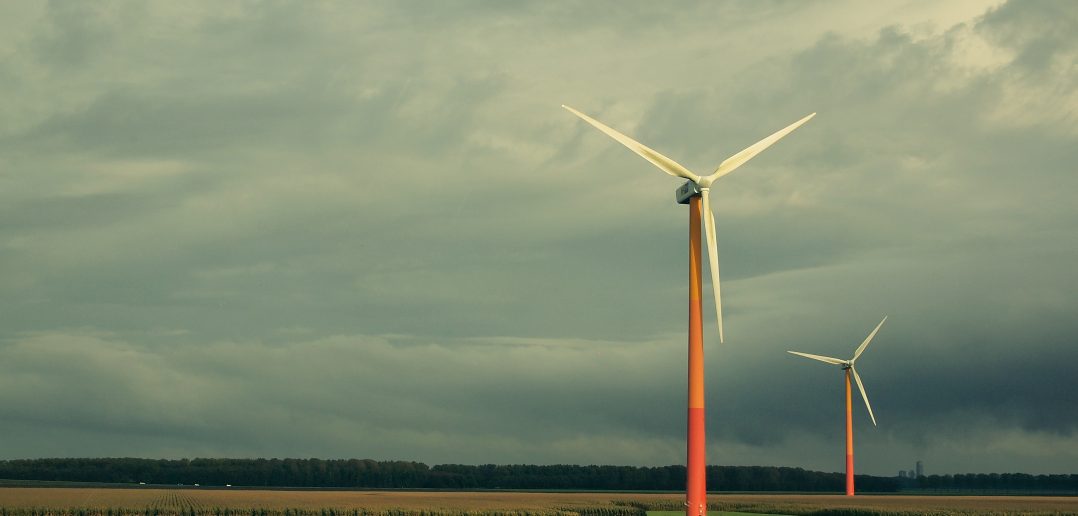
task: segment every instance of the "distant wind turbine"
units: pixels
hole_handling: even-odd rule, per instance
[[[836,358],[793,351],[787,351],[789,353],[831,364],[840,366],[845,372],[845,398],[846,420],[846,496],[854,496],[854,472],[851,385],[850,381],[851,373],[858,387],[874,426],[877,425],[862,381],[855,368],[855,362],[861,355],[887,319],[886,315],[877,326],[867,337],[856,350],[853,357],[847,361]]]
[[[690,252],[689,291],[689,331],[687,466],[686,516],[703,516],[706,512],[706,477],[702,308],[702,297],[700,228],[702,220],[706,232],[708,252],[720,343],[724,341],[718,261],[714,219],[709,198],[710,188],[714,181],[731,172],[813,117],[815,113],[809,115],[723,161],[711,175],[701,177],[667,157],[573,108],[563,105],[564,108],[603,132],[670,175],[684,178],[689,181],[676,190],[677,202],[689,205]]]

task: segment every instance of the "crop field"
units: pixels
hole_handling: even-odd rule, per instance
[[[133,488],[64,488],[0,487],[0,516],[22,516],[45,515],[70,516],[180,515],[191,516],[348,516],[452,516],[484,514],[506,516],[644,516],[646,511],[678,511],[682,503],[682,494],[606,493],[475,492],[333,491],[313,490],[181,489]],[[724,494],[709,496],[710,510],[795,515],[888,515],[1061,514],[1078,515],[1078,497],[1017,497],[864,495],[851,499],[838,495],[762,494]]]
[[[613,506],[613,501],[631,499],[673,501],[679,499],[676,495],[642,495],[627,497],[614,494],[576,493],[466,492],[404,491],[271,490],[227,489],[127,489],[101,488],[0,488],[0,507],[38,507],[57,508],[80,507],[117,507],[132,508],[155,507],[216,507],[242,509],[309,509],[336,508],[349,510],[362,509],[371,512],[394,510],[447,512],[488,511],[553,511],[560,507]]]

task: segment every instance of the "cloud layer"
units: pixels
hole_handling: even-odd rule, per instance
[[[841,373],[785,354],[786,349],[846,357],[884,314],[891,317],[859,365],[880,424],[874,429],[863,410],[855,414],[859,472],[887,475],[923,459],[929,472],[983,471],[1072,472],[1078,442],[1075,297],[1078,84],[1075,10],[1066,2],[837,4],[708,2],[682,5],[426,3],[327,5],[278,3],[151,5],[121,2],[87,5],[58,2],[0,7],[0,212],[0,421],[0,456],[288,456],[363,457],[441,462],[668,464],[684,461],[685,212],[671,201],[677,183],[559,108],[562,103],[582,109],[700,172],[811,111],[819,116],[715,186],[728,342],[708,345],[709,457],[714,463],[792,465],[832,471],[842,469]]]

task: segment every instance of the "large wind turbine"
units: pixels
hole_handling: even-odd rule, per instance
[[[706,464],[705,449],[702,314],[702,299],[700,227],[702,222],[705,229],[720,343],[724,341],[718,261],[714,219],[710,203],[710,189],[714,181],[731,172],[813,117],[815,113],[809,115],[723,161],[711,175],[699,176],[671,159],[592,118],[570,107],[562,105],[566,109],[622,144],[670,175],[689,180],[676,190],[678,203],[689,204],[690,254],[689,289],[689,332],[687,462],[686,516],[703,516],[706,512]]]
[[[684,203],[690,197],[702,197],[702,213],[707,239],[708,253],[720,342],[724,341],[717,248],[713,213],[710,206],[710,188],[716,180],[731,172],[812,118],[816,113],[810,114],[721,162],[714,172],[707,176],[697,175],[673,160],[571,107],[563,105],[562,107],[579,117],[622,144],[670,175],[687,179],[691,182],[678,189],[677,193],[679,202]]]
[[[848,360],[793,351],[787,352],[830,364],[840,366],[845,372],[845,401],[846,423],[846,496],[854,496],[854,477],[853,444],[851,385],[850,381],[851,373],[856,382],[874,426],[876,422],[863,384],[855,368],[855,362],[861,355],[887,319],[886,315],[877,326],[866,338],[856,350],[853,357]]]

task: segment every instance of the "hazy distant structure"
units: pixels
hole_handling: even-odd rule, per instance
[[[916,478],[924,477],[923,462],[921,461],[916,461]]]
[[[701,257],[701,224],[704,230],[714,297],[718,332],[720,344],[724,340],[715,223],[710,202],[710,188],[715,181],[737,168],[813,117],[815,113],[809,115],[721,162],[712,174],[704,176],[697,175],[671,159],[579,111],[564,105],[564,108],[670,175],[689,180],[674,192],[679,204],[689,204],[689,268],[688,395],[686,516],[704,516],[707,512],[704,394]]]
[[[898,477],[903,479],[908,478],[906,470],[899,470],[898,475]]]
[[[914,479],[916,478],[915,471],[911,469],[912,470],[908,470],[908,476],[909,478]]]
[[[787,351],[790,353],[841,367],[845,374],[845,405],[846,427],[846,496],[854,496],[853,427],[852,423],[851,374],[856,383],[874,426],[876,422],[861,379],[855,368],[855,363],[875,336],[887,319],[886,315],[855,351],[854,356],[850,359],[846,360],[794,351]]]

